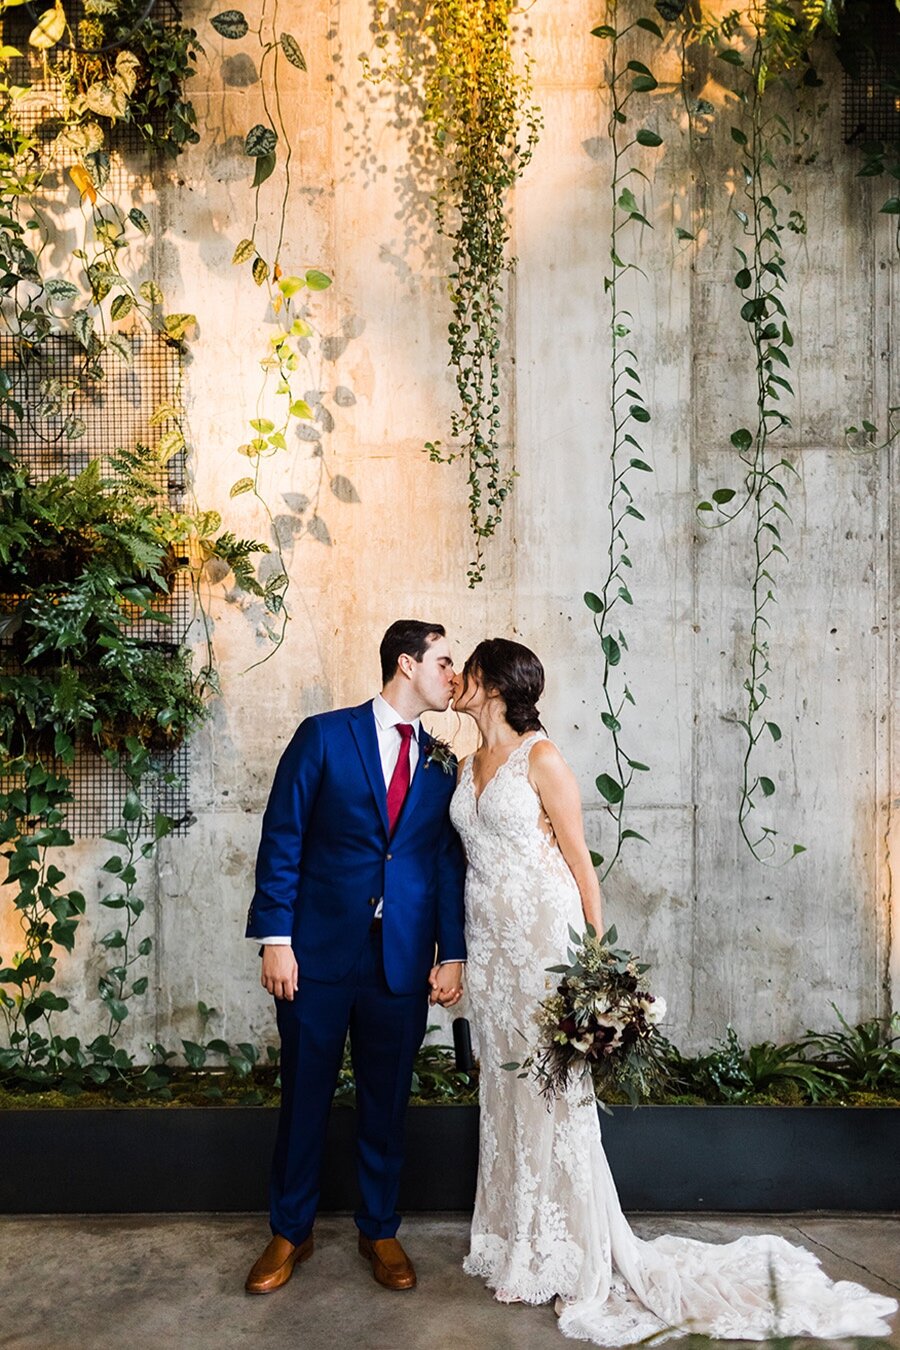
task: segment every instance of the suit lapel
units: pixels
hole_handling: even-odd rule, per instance
[[[386,793],[372,705],[371,701],[352,710],[350,717],[350,725],[380,816],[386,837],[389,834]]]

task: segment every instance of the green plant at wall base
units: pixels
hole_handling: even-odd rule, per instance
[[[756,860],[771,864],[778,850],[775,826],[755,824],[755,811],[777,791],[773,779],[756,769],[759,743],[780,743],[783,731],[768,711],[770,671],[769,610],[776,602],[776,561],[787,557],[782,544],[782,525],[790,520],[786,481],[798,475],[792,463],[772,450],[772,439],[792,424],[781,404],[794,393],[789,378],[793,339],[783,298],[786,282],[784,239],[786,230],[802,231],[805,227],[793,211],[786,222],[778,201],[791,190],[778,171],[776,152],[791,142],[789,128],[780,114],[768,111],[764,97],[779,63],[790,62],[796,48],[782,37],[785,30],[768,28],[773,13],[786,7],[774,4],[751,27],[748,52],[730,45],[718,51],[721,62],[741,75],[737,95],[745,122],[731,127],[731,137],[739,152],[745,205],[732,208],[743,232],[745,247],[735,247],[740,264],[733,281],[742,299],[740,315],[752,345],[756,391],[756,426],[736,428],[730,440],[746,470],[742,488],[720,487],[697,506],[699,520],[714,515],[713,528],[728,524],[747,512],[752,518],[752,612],[744,689],[744,715],[736,720],[744,738],[738,816],[741,835]],[[786,857],[791,859],[806,850],[795,842]]]
[[[633,606],[629,574],[633,566],[625,528],[645,518],[635,503],[634,477],[653,472],[638,436],[652,418],[641,390],[638,358],[633,346],[633,317],[621,297],[621,282],[628,272],[642,273],[637,264],[624,258],[624,239],[634,226],[652,228],[642,211],[632,185],[647,177],[633,159],[634,147],[656,149],[663,139],[649,127],[631,128],[631,100],[657,88],[657,79],[644,63],[634,58],[626,60],[622,50],[632,34],[644,33],[660,41],[663,33],[653,19],[642,17],[617,29],[618,6],[614,3],[607,8],[608,22],[592,30],[592,35],[610,44],[606,85],[611,104],[607,129],[614,161],[610,181],[610,217],[609,270],[603,281],[609,305],[610,411],[607,572],[599,592],[587,591],[583,597],[600,641],[603,664],[601,720],[612,742],[613,764],[595,782],[615,825],[617,838],[608,858],[594,853],[593,860],[606,876],[620,855],[623,844],[630,839],[647,842],[643,835],[624,826],[626,795],[636,772],[647,772],[649,767],[629,755],[622,744],[622,717],[626,704],[634,704],[633,694],[622,677],[621,662],[629,644],[617,617],[624,606]]]
[[[507,256],[510,233],[508,195],[530,160],[542,126],[540,112],[531,101],[531,77],[527,58],[523,74],[516,71],[512,35],[513,0],[435,0],[424,16],[402,0],[390,14],[399,60],[376,73],[366,62],[368,77],[377,81],[393,76],[406,84],[422,80],[423,117],[441,168],[435,203],[435,224],[453,248],[448,284],[453,316],[448,327],[450,363],[459,402],[451,417],[451,448],[434,439],[424,447],[433,461],[447,463],[462,459],[468,464],[469,517],[476,551],[467,573],[470,588],[484,579],[484,544],[497,530],[516,475],[505,449],[501,415],[501,362],[505,279],[514,264]],[[388,6],[377,3],[378,47],[387,46]]]
[[[764,1043],[744,1045],[732,1025],[706,1053],[684,1057],[671,1042],[663,1042],[664,1073],[640,1099],[657,1104],[702,1104],[802,1106],[899,1106],[900,1098],[900,1016],[887,1025],[875,1018],[852,1026],[838,1012],[839,1028],[783,1044]],[[0,1051],[0,1109],[7,1107],[162,1103],[178,1105],[278,1105],[278,1050],[270,1044],[261,1050],[247,1041],[232,1044],[217,1035],[208,1039],[208,1025],[219,1013],[202,1002],[198,1004],[199,1040],[182,1039],[179,1053],[156,1043],[149,1045],[150,1063],[139,1065],[107,1036],[99,1036],[85,1048],[74,1038],[54,1038],[56,1058],[52,1072],[47,1062],[27,1070]],[[479,1070],[457,1070],[452,1050],[445,1045],[423,1044],[415,1060],[411,1100],[413,1104],[476,1104]],[[339,1107],[355,1105],[355,1087],[349,1050],[345,1049],[334,1100]],[[626,1105],[625,1093],[610,1095],[608,1100]],[[173,1063],[180,1053],[187,1067]]]

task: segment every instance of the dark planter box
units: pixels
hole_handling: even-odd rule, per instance
[[[823,1210],[888,1211],[900,1209],[900,1108],[834,1108],[702,1107],[622,1107],[600,1121],[610,1163],[625,1210],[768,1212]],[[254,1108],[72,1110],[10,1110],[0,1112],[0,1210],[7,1213],[105,1213],[263,1210],[267,1203],[267,1176],[276,1120],[275,1110]],[[477,1161],[477,1107],[411,1107],[407,1120],[407,1158],[400,1204],[405,1211],[471,1209]],[[354,1111],[335,1107],[331,1118],[321,1197],[322,1210],[355,1208]]]

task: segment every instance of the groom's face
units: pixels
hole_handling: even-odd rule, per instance
[[[409,664],[409,675],[412,686],[423,706],[423,710],[446,711],[452,698],[455,676],[449,643],[445,637],[435,637],[429,644],[421,661]]]

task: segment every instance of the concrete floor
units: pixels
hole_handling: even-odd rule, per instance
[[[477,1279],[465,1276],[459,1267],[466,1248],[467,1217],[443,1214],[409,1217],[400,1233],[420,1273],[417,1291],[395,1294],[378,1287],[356,1249],[354,1228],[350,1216],[324,1215],[317,1224],[317,1251],[285,1287],[272,1296],[248,1297],[241,1288],[248,1268],[269,1238],[264,1217],[241,1215],[18,1217],[0,1218],[0,1346],[14,1350],[203,1350],[352,1350],[561,1350],[567,1343],[557,1331],[552,1309],[497,1305]],[[667,1231],[712,1241],[728,1240],[745,1232],[777,1232],[816,1251],[831,1277],[855,1280],[876,1291],[900,1295],[900,1223],[891,1216],[749,1216],[643,1215],[633,1219],[637,1233],[648,1238]],[[684,1350],[727,1344],[689,1337],[676,1343]],[[890,1339],[871,1343],[900,1350],[900,1324]]]

